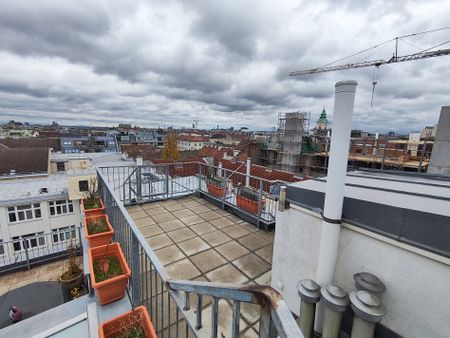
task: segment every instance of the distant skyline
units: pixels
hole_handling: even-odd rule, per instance
[[[332,120],[335,81],[350,79],[358,80],[353,128],[369,131],[409,133],[437,123],[441,106],[449,104],[450,82],[449,56],[380,67],[374,100],[374,107],[370,107],[373,77],[377,73],[371,68],[319,74],[303,77],[289,78],[288,72],[323,65],[398,36],[448,26],[449,1],[372,1],[368,3],[353,0],[341,1],[284,1],[246,0],[234,2],[156,0],[152,1],[45,1],[33,2],[17,0],[2,4],[0,15],[0,119],[48,123],[56,121],[62,124],[101,126],[129,123],[147,127],[163,126],[188,127],[197,119],[199,128],[247,126],[253,130],[268,130],[277,125],[278,112],[303,111],[310,113],[312,127],[324,106]],[[399,45],[399,55],[411,54],[448,40],[450,30],[401,39]],[[391,58],[394,48],[392,42],[375,54],[367,53],[344,62]]]

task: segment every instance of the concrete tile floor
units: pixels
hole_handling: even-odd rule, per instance
[[[259,284],[258,282],[270,280],[264,275],[270,275],[274,232],[270,231],[259,230],[253,225],[235,216],[200,198],[192,196],[179,199],[175,199],[128,207],[128,211],[165,267],[172,265],[170,276],[179,280],[185,273],[193,279],[200,276],[209,281],[218,282],[233,281],[239,283],[250,283]],[[184,261],[178,268],[183,267],[193,271],[187,272],[173,267],[177,261]],[[143,217],[144,212],[148,217]],[[189,261],[192,265],[185,263]]]
[[[270,231],[259,230],[253,225],[233,215],[202,199],[193,196],[180,199],[149,203],[138,206],[127,207],[128,211],[138,227],[172,278],[243,284],[249,284],[270,285],[271,273],[271,266],[274,232]],[[250,304],[241,304],[241,337],[257,337],[259,310],[258,306]],[[221,299],[219,314],[219,334],[228,338],[230,331],[231,303]],[[204,318],[208,318],[211,310],[211,300],[204,296]],[[143,211],[148,217],[143,217]]]

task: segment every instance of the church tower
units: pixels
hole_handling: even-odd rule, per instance
[[[320,116],[317,122],[316,126],[316,130],[320,131],[325,130],[327,130],[328,122],[327,116],[326,112],[325,107],[324,107]]]

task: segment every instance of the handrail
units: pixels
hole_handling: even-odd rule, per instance
[[[146,255],[150,258],[154,265],[158,273],[164,280],[168,280],[169,276],[160,262],[153,250],[143,236],[128,213],[125,207],[121,202],[116,192],[112,188],[107,180],[101,170],[97,170],[97,174],[102,178],[103,183],[108,189],[115,201],[115,206],[118,207],[121,212],[125,218],[131,230],[138,240],[144,251]]]
[[[218,304],[219,299],[226,299],[234,301],[233,308],[233,337],[239,337],[240,302],[259,304],[261,309],[260,328],[260,338],[289,337],[304,337],[287,305],[280,294],[269,286],[241,285],[180,280],[172,280],[154,252],[139,230],[100,168],[97,171],[102,195],[106,200],[106,213],[119,212],[125,221],[126,233],[123,240],[131,252],[129,256],[131,261],[132,275],[135,268],[135,275],[132,279],[132,293],[138,294],[148,287],[156,287],[155,299],[157,303],[160,296],[162,318],[165,313],[163,288],[166,287],[177,307],[177,318],[180,311],[186,320],[186,332],[188,324],[193,334],[198,337],[207,337],[207,333],[202,327],[202,295],[213,296],[211,337],[217,337],[218,323],[217,319],[219,309]],[[197,295],[197,305],[196,312],[190,310],[189,297],[191,293]],[[157,281],[152,279],[153,271],[152,267],[160,277],[161,284],[159,293]],[[169,337],[171,321],[170,316],[170,297],[168,299],[169,307],[168,316]],[[140,297],[146,303],[150,310],[154,309],[153,304],[148,305],[149,298]],[[158,324],[159,307],[158,303],[154,318]],[[165,330],[165,320],[161,318],[161,330]],[[148,272],[146,259],[150,260],[151,266]],[[150,303],[153,299],[152,291],[150,291]],[[183,305],[182,291],[185,295]]]

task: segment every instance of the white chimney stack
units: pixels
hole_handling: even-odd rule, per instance
[[[345,185],[352,120],[357,82],[353,80],[347,81],[337,82],[335,86],[335,98],[329,161],[323,217],[320,242],[320,247],[317,270],[317,283],[323,287],[328,284],[333,284],[338,249]],[[316,315],[316,331],[322,333],[323,306],[319,306]]]

